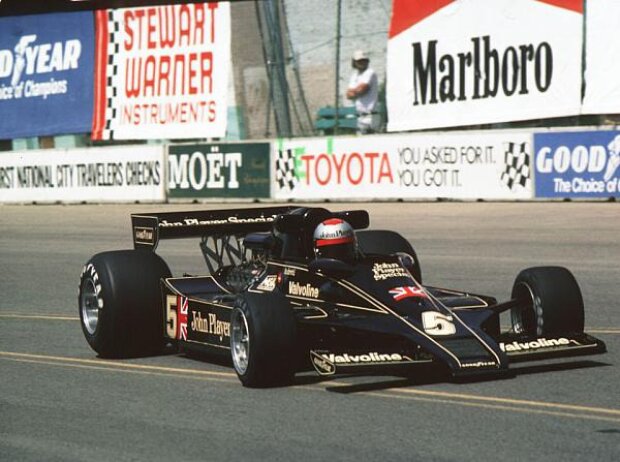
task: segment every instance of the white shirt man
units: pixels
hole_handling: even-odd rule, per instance
[[[359,50],[353,54],[352,61],[353,72],[350,79],[346,94],[347,98],[355,101],[355,105],[358,117],[358,133],[363,134],[376,132],[379,127],[380,116],[377,112],[378,86],[378,81],[376,73],[369,66],[369,59],[363,51]]]

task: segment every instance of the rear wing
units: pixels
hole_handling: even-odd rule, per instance
[[[348,221],[354,228],[359,229],[367,227],[369,223],[368,212],[361,210],[332,213],[325,209],[286,206],[202,211],[169,212],[149,214],[131,214],[134,248],[155,251],[161,239],[200,237],[199,245],[210,273],[214,272],[228,264],[237,265],[265,258],[264,252],[260,252],[252,245],[247,245],[246,236],[251,233],[268,232],[274,229],[281,232],[294,232],[306,237],[308,229],[314,229],[322,220],[331,217],[338,217]]]
[[[134,249],[146,249],[154,251],[161,239],[167,239],[243,234],[268,231],[272,229],[273,223],[278,215],[289,213],[299,207],[284,206],[286,207],[271,207],[202,211],[169,212],[148,214],[131,214]]]

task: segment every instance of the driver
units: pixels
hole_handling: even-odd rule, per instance
[[[343,220],[338,218],[333,218],[322,221],[315,229],[313,238],[315,258],[328,258],[341,260],[347,262],[351,262],[355,260],[357,253],[357,239],[354,230],[350,224]]]

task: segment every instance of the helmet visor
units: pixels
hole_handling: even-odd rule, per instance
[[[334,244],[321,246],[317,247],[317,256],[321,258],[329,258],[346,261],[354,259],[354,242],[351,238],[347,242],[340,244]]]

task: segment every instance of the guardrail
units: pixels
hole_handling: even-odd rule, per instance
[[[465,200],[620,199],[620,129],[592,127],[579,129],[538,129],[389,134],[365,136],[324,136],[295,139],[278,139],[265,142],[176,144],[164,146],[128,146],[13,152],[0,154],[0,203],[144,202],[226,200],[318,201],[333,200],[431,200],[440,199]]]

